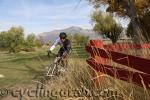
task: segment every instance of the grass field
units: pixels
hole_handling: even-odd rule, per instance
[[[37,47],[36,52],[22,52],[24,51],[17,53],[8,53],[8,51],[1,51],[0,54],[0,74],[4,75],[4,78],[0,78],[1,87],[6,86],[12,86],[18,84],[29,84],[30,80],[34,79],[35,78],[42,73],[42,70],[53,61],[54,57],[53,56],[50,58],[47,57],[47,53],[48,47],[44,47],[42,48],[38,48]],[[84,48],[83,49],[79,46],[75,46],[73,49],[73,52],[70,57],[72,61],[76,61],[78,57],[79,62],[81,58],[81,60],[85,60],[87,56],[85,53]],[[57,49],[58,49],[57,47],[56,50],[53,52],[57,53]]]
[[[32,84],[36,84],[32,81],[39,81],[41,77],[46,66],[47,66],[52,63],[53,59],[54,61],[54,56],[52,56],[49,58],[47,57],[47,53],[48,47],[47,46],[40,48],[36,48],[36,51],[34,52],[26,52],[22,51],[18,53],[10,53],[7,51],[1,51],[0,54],[0,76],[1,74],[0,81],[0,88],[5,88],[10,89],[8,88],[29,87],[34,85]],[[88,55],[86,54],[85,53],[84,48],[80,47],[82,46],[73,46],[73,51],[69,59],[69,63],[71,67],[72,65],[74,68],[79,65],[82,64],[86,66],[85,60]],[[59,47],[53,52],[56,53],[58,52]],[[7,98],[5,99],[7,100]],[[72,71],[72,68],[71,69]]]
[[[98,85],[96,85],[90,80],[93,78],[90,70],[91,70],[89,66],[85,62],[89,55],[85,52],[84,47],[79,45],[73,44],[73,51],[70,57],[69,62],[68,71],[58,78],[56,80],[45,83],[48,89],[52,89],[55,90],[60,91],[60,89],[71,89],[76,88],[74,89],[79,89],[83,88],[91,92],[97,89],[102,91],[104,90],[108,91],[108,89],[111,89],[117,91],[121,94],[121,98],[111,97],[106,96],[101,98],[97,97],[90,97],[86,96],[73,98],[74,97],[52,98],[37,98],[33,97],[33,98],[24,97],[25,100],[149,100],[149,92],[146,90],[142,88],[132,85],[134,84],[124,82],[110,77],[106,75],[105,74],[105,79],[101,81]],[[0,75],[2,75],[5,77],[0,77],[0,88],[19,88],[30,89],[35,88],[37,83],[35,82],[40,82],[40,78],[43,73],[44,68],[52,62],[54,58],[54,56],[50,56],[52,57],[50,58],[47,57],[47,52],[48,47],[45,47],[41,48],[36,48],[36,52],[22,52],[24,51],[17,53],[9,53],[6,51],[1,51],[0,54]],[[7,98],[0,98],[0,100],[18,100],[18,98],[13,98],[10,96],[5,97]],[[56,53],[58,49],[57,47],[55,52]]]
[[[0,55],[1,56],[0,61],[0,74],[3,74],[4,76],[5,77],[0,79],[1,86],[12,86],[17,84],[15,83],[20,84],[24,83],[23,84],[29,83],[32,78],[34,78],[35,75],[39,73],[42,68],[44,68],[43,63],[46,65],[48,63],[48,59],[44,53],[40,52],[42,54],[39,54],[39,52],[32,52],[30,53],[22,52],[15,54],[10,54],[6,52],[1,52]],[[46,60],[42,63],[40,63],[40,61],[41,57],[44,61],[44,59]]]

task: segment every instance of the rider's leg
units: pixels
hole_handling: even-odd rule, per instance
[[[61,63],[64,68],[66,65],[65,59],[64,57],[62,61],[61,59]]]
[[[65,51],[63,47],[61,47],[58,52],[58,57],[62,57],[64,52]],[[63,58],[60,63],[62,64],[62,67],[64,65]]]
[[[66,55],[63,60],[64,67],[67,68],[68,62],[68,55]]]
[[[61,47],[58,52],[58,57],[61,57],[63,55],[64,51],[63,47]]]

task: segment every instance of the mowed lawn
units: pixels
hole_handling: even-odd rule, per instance
[[[23,84],[31,84],[34,82],[31,80],[36,80],[42,75],[43,75],[44,68],[50,64],[51,64],[54,58],[54,56],[51,56],[49,59],[47,56],[47,47],[45,48],[39,48],[34,52],[26,52],[22,51],[18,53],[8,53],[8,51],[1,51],[0,54],[0,75],[5,77],[0,77],[0,87],[12,87],[16,85]],[[78,52],[74,52],[70,58],[72,63],[78,60],[82,63],[81,61],[85,62],[86,57],[85,56],[81,57],[82,56],[78,57],[80,55],[76,53]],[[58,47],[54,52],[56,53],[58,49]]]

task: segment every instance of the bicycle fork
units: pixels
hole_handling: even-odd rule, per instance
[[[47,73],[46,76],[50,76],[54,76],[54,71],[56,67],[56,65],[54,65],[52,71],[50,67],[49,68]],[[49,74],[51,70],[51,74],[49,75]]]
[[[60,59],[55,59],[54,63],[53,63],[54,64],[53,67],[51,68],[50,66],[46,74],[46,76],[56,76],[54,75],[55,74],[55,71],[58,71],[58,68],[57,67],[58,67],[58,63],[59,63]],[[52,73],[49,75],[49,73]],[[53,68],[53,69],[52,68]],[[51,72],[50,72],[51,71]],[[56,72],[57,73],[57,72]]]

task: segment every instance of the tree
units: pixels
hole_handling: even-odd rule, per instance
[[[130,18],[131,20],[131,21],[133,28],[133,40],[135,43],[139,43],[141,42],[143,37],[142,38],[143,31],[141,27],[141,26],[140,22],[139,17],[141,17],[146,13],[144,12],[148,11],[150,5],[150,1],[148,0],[87,0],[94,5],[96,6],[94,7],[98,7],[102,4],[107,4],[108,6],[107,11],[112,13],[116,13],[118,15],[122,17],[126,17],[126,16]],[[140,41],[137,41],[138,40]]]
[[[148,12],[143,16],[145,17],[140,18],[141,25],[144,32],[143,35],[145,38],[146,42],[150,42],[150,22],[149,24],[150,20],[150,12]],[[133,37],[133,33],[132,35],[133,31],[133,26],[131,22],[130,22],[127,29],[127,36],[129,37]]]
[[[37,40],[41,42],[39,43],[42,45],[44,45],[44,40],[42,36],[39,36]]]
[[[0,47],[2,48],[9,49],[10,52],[15,52],[19,51],[22,46],[24,39],[24,31],[22,27],[12,27],[7,31],[1,32],[0,37]]]
[[[67,34],[67,38],[70,40],[72,40],[73,37],[72,34]]]
[[[89,39],[89,36],[85,36],[80,34],[81,33],[76,33],[73,37],[77,44],[79,45],[83,45],[87,43]]]
[[[78,45],[81,43],[80,38],[81,35],[79,33],[75,33],[77,34],[74,34],[74,39]]]
[[[18,52],[20,49],[23,43],[24,39],[24,29],[20,26],[18,27],[11,27],[9,31],[8,29],[9,39],[10,37],[10,44],[9,42],[10,46],[10,49],[8,49],[12,52]]]
[[[34,47],[35,45],[35,34],[32,33],[28,35],[26,41],[27,46],[30,48]]]
[[[35,41],[35,46],[40,47],[44,46],[43,45],[43,42],[39,39],[36,38]]]
[[[97,10],[95,11],[94,11],[91,17],[92,20],[95,24],[93,29],[95,29],[93,30],[98,32],[98,33],[106,36],[112,40],[112,43],[116,43],[119,37],[119,36],[121,33],[123,29],[121,25],[119,24],[117,24],[117,23],[114,19],[112,15],[107,13],[103,13],[98,10]]]
[[[6,48],[5,49],[9,47],[10,43],[9,44],[10,38],[8,37],[10,37],[8,33],[5,31],[4,31],[0,33],[0,48],[4,48],[2,49]]]

